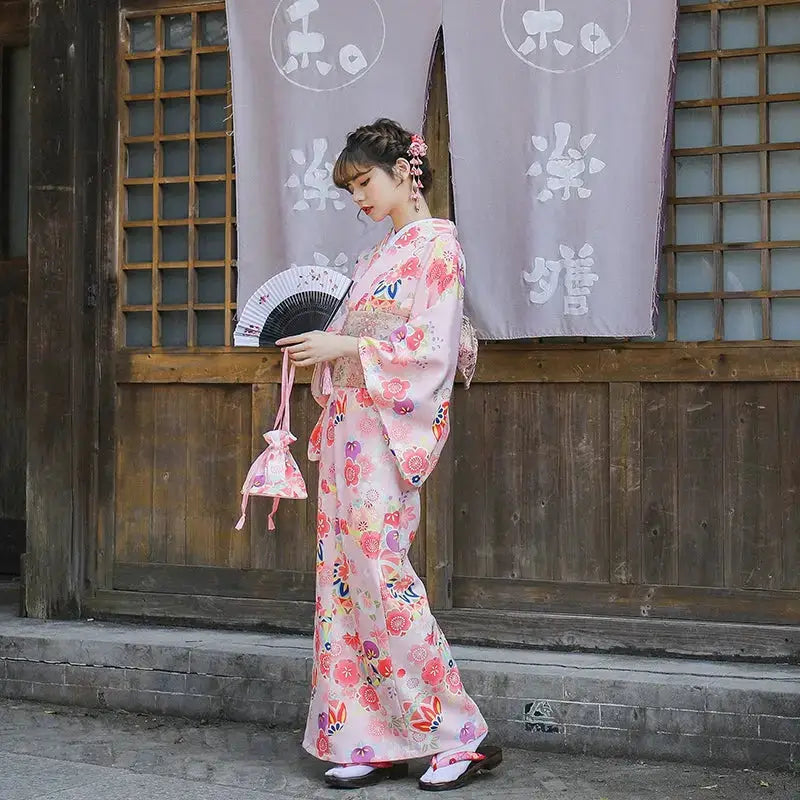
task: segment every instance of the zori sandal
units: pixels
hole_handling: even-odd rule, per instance
[[[408,764],[404,762],[388,763],[377,766],[370,772],[363,776],[350,778],[341,778],[325,774],[324,779],[328,786],[339,789],[357,789],[377,784],[385,780],[398,780],[408,776]]]
[[[450,790],[460,788],[476,777],[480,773],[492,770],[502,763],[502,748],[491,746],[481,746],[474,752],[465,752],[457,753],[445,759],[446,763],[439,763],[435,755],[430,762],[434,772],[439,766],[451,765],[461,761],[472,761],[470,765],[458,778],[448,782],[441,783],[425,782],[420,779],[418,785],[421,790],[434,792]]]

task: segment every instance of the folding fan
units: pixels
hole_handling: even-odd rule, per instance
[[[352,282],[347,276],[328,268],[315,266],[294,266],[279,273],[267,281],[250,297],[239,317],[234,334],[234,344],[238,346],[274,346],[276,341],[284,337],[327,328],[350,290]]]

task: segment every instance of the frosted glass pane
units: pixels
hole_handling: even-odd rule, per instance
[[[191,82],[190,69],[190,59],[188,55],[186,56],[178,56],[163,59],[163,87],[164,91],[186,91],[190,89]]]
[[[224,328],[225,316],[225,311],[200,311],[196,312],[196,324],[197,346],[220,346],[225,344],[225,332]]]
[[[708,156],[700,156],[696,157],[680,157],[675,159],[676,181],[676,196],[680,197],[695,196],[705,196],[713,194],[712,181],[712,158]]]
[[[130,50],[133,52],[145,52],[155,50],[155,22],[153,18],[149,18],[132,20],[129,24],[130,36]]]
[[[658,304],[658,310],[656,318],[656,324],[655,341],[666,341],[668,333],[668,314],[666,302],[662,300]]]
[[[145,136],[152,135],[154,130],[154,106],[152,101],[128,102],[128,127],[130,136]]]
[[[676,253],[676,290],[681,293],[709,292],[714,290],[714,274],[712,254],[708,253]]]
[[[675,113],[674,147],[679,148],[704,147],[713,145],[713,137],[712,116],[710,107],[700,109],[678,109]]]
[[[786,6],[767,8],[767,42],[769,46],[786,45],[792,45],[800,43],[800,3]]]
[[[676,89],[676,100],[680,101],[684,100],[703,99],[712,97],[711,64],[709,60],[679,62],[677,70]]]
[[[126,289],[125,298],[126,305],[150,305],[152,301],[152,275],[150,270],[140,270],[136,271],[130,271],[125,273],[125,285]]]
[[[677,340],[682,341],[701,341],[714,340],[714,302],[709,300],[690,300],[677,302]]]
[[[762,285],[761,272],[761,256],[760,251],[731,251],[723,253],[724,290],[728,292],[756,291],[761,289]]]
[[[772,300],[771,306],[772,312],[772,338],[776,340],[800,340],[800,298],[777,298]]]
[[[225,225],[203,225],[197,227],[197,259],[203,261],[220,261],[224,259],[225,255]]]
[[[776,241],[800,239],[800,200],[776,200],[770,202],[770,223],[771,239]]]
[[[223,303],[225,300],[225,272],[223,268],[200,268],[195,271],[197,292],[196,293],[196,299],[198,303]]]
[[[149,178],[153,176],[154,172],[154,147],[152,143],[143,143],[139,144],[131,144],[127,146],[127,177],[134,178]]]
[[[771,254],[771,289],[776,290],[800,290],[800,249],[788,248],[786,249],[772,249]]]
[[[223,94],[219,96],[207,96],[198,98],[199,118],[199,130],[204,132],[225,131],[225,124],[228,113],[226,109],[226,98]]]
[[[757,8],[725,11],[720,11],[720,48],[725,49],[734,49],[758,46],[759,29]]]
[[[770,191],[775,192],[795,192],[800,191],[800,150],[771,152],[769,156],[770,174]],[[800,129],[797,135],[800,139]]]
[[[152,339],[151,328],[152,323],[151,314],[148,312],[133,312],[129,313],[125,313],[125,345],[128,347],[150,347]]]
[[[726,203],[722,205],[723,242],[738,242],[761,241],[760,203],[756,202],[743,202],[741,203]]]
[[[769,141],[774,142],[793,142],[798,141],[800,128],[800,102],[787,102],[783,103],[769,103]]]
[[[757,105],[743,105],[739,106],[729,106],[721,108],[722,145],[728,146],[759,143],[759,114]]]
[[[125,235],[126,241],[126,255],[125,259],[127,263],[150,263],[153,259],[153,250],[152,246],[153,238],[152,230],[149,228],[135,228],[127,230]]]
[[[727,300],[723,301],[724,339],[739,341],[762,339],[762,327],[761,304],[760,300],[746,300]]]
[[[758,193],[760,189],[760,155],[753,153],[742,153],[722,155],[722,190],[724,194],[735,194]]]
[[[171,220],[184,219],[188,219],[189,215],[189,188],[188,184],[167,184],[162,187],[162,205],[161,218]]]
[[[214,175],[225,174],[226,170],[226,142],[224,138],[216,139],[201,140],[197,142],[198,161],[197,168],[198,174],[205,175]]]
[[[167,305],[177,305],[187,303],[188,297],[188,271],[185,269],[170,269],[168,270],[161,270],[161,303]]]
[[[198,216],[201,218],[214,218],[225,217],[226,213],[226,188],[225,183],[219,182],[213,183],[203,183],[197,184],[198,208]]]
[[[227,29],[226,16],[224,11],[220,12],[216,12],[204,13],[200,15],[201,31],[201,44],[205,46],[224,45],[227,43]]]
[[[662,254],[659,263],[657,278],[657,290],[660,295],[668,291],[668,269],[665,258]]]
[[[130,94],[148,94],[153,92],[155,83],[154,72],[154,62],[151,60],[139,60],[128,62],[129,90]]]
[[[165,45],[166,49],[181,49],[191,47],[192,29],[191,15],[167,16],[164,21],[164,27]]]
[[[796,53],[782,54],[769,55],[767,67],[768,73],[768,91],[772,94],[788,93],[800,91],[800,54]]]
[[[188,260],[188,228],[184,227],[176,227],[170,226],[161,229],[161,262],[181,262]]]
[[[721,70],[721,97],[734,97],[758,95],[758,61],[756,57],[722,58],[720,62]]]
[[[131,186],[127,187],[127,220],[132,221],[138,221],[151,220],[153,211],[153,194],[151,185],[143,186]]]
[[[226,53],[212,53],[210,54],[202,54],[198,56],[199,70],[199,87],[202,89],[223,89],[227,86],[228,80],[228,57]]]
[[[711,50],[711,42],[710,13],[681,14],[679,21],[678,52],[683,53]]]
[[[187,345],[187,313],[182,311],[169,311],[160,314],[161,331],[160,344],[165,347],[182,347]]]
[[[163,132],[167,134],[189,133],[190,105],[188,99],[178,98],[173,98],[162,101],[163,111]]]
[[[675,244],[704,244],[714,242],[712,205],[682,205],[676,207],[676,239]]]
[[[189,172],[189,141],[176,141],[174,142],[165,142],[162,146],[163,164],[162,169],[165,176],[173,177],[182,176],[188,176]]]

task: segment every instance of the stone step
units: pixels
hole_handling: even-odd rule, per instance
[[[758,768],[794,769],[800,766],[800,668],[795,666],[462,647],[452,648],[465,684],[490,724],[490,741],[520,748]],[[305,725],[312,659],[311,638],[241,632],[112,624],[89,621],[55,622],[21,619],[0,611],[0,696],[82,706],[210,719],[217,718],[299,728]]]

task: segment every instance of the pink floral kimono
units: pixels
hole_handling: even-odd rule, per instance
[[[320,759],[340,763],[388,762],[426,756],[455,748],[470,750],[486,735],[487,726],[479,710],[464,689],[447,642],[431,612],[424,587],[406,556],[418,526],[420,508],[419,488],[434,469],[449,432],[449,407],[457,360],[463,312],[464,261],[452,222],[431,219],[413,223],[390,235],[358,261],[348,306],[330,329],[359,338],[359,357],[335,361],[331,372],[322,364],[315,371],[312,390],[323,411],[309,443],[309,458],[320,461],[319,481],[316,610],[311,703],[303,747]]]

